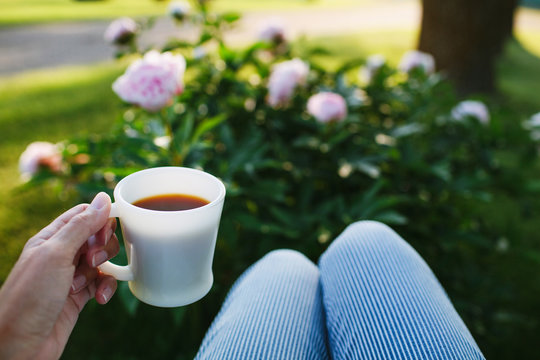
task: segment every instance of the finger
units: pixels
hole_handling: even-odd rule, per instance
[[[94,268],[89,266],[85,261],[80,261],[79,265],[76,269],[74,274],[72,283],[71,288],[71,293],[75,294],[79,292],[85,288],[96,279],[98,275],[98,271]]]
[[[101,248],[105,246],[112,235],[116,229],[116,218],[109,218],[106,223],[93,237],[92,241],[88,241],[89,248]]]
[[[65,212],[44,228],[28,241],[25,247],[32,246],[43,241],[47,240],[69,222],[73,217],[82,212],[88,207],[88,204],[80,204]]]
[[[106,245],[102,247],[96,247],[90,248],[86,254],[86,258],[87,264],[93,267],[96,267],[116,256],[118,253],[120,248],[118,238],[113,232],[110,236],[110,240],[108,240]]]
[[[106,224],[95,234],[90,236],[87,242],[85,242],[81,248],[86,248],[86,250],[84,251],[87,262],[90,266],[95,267],[103,262],[108,259],[105,254],[100,254],[97,259],[100,259],[99,264],[93,260],[95,254],[102,251],[105,246],[114,232],[116,219],[112,218],[109,218]]]
[[[117,280],[113,277],[108,275],[100,274],[96,282],[96,290],[95,295],[96,301],[100,304],[104,305],[111,299],[115,292],[117,288]]]
[[[94,297],[96,292],[96,286],[95,281],[93,281],[86,287],[82,289],[82,290],[75,294],[71,294],[70,296],[71,298],[74,302],[79,313],[80,313],[88,301]]]
[[[86,254],[89,248],[88,242],[89,244],[92,240],[91,239],[95,236],[91,236],[88,240],[88,241],[83,244],[79,249],[76,254],[73,261],[73,264],[75,267],[78,266],[81,256],[86,258]]]
[[[109,196],[102,192],[97,195],[89,206],[83,211],[74,216],[50,238],[50,241],[66,252],[66,255],[74,256],[78,250],[88,239],[92,235],[99,231],[106,223],[109,217],[111,204]]]

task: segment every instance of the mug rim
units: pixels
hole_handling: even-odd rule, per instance
[[[145,212],[167,214],[190,213],[204,210],[217,205],[225,199],[226,191],[223,181],[211,174],[202,170],[187,167],[175,166],[162,166],[160,167],[153,167],[133,172],[120,180],[115,187],[113,192],[114,196],[114,202],[120,202],[127,205],[130,208]],[[175,169],[181,169],[182,171],[186,171],[209,177],[216,182],[219,188],[219,192],[217,198],[202,206],[195,208],[184,210],[153,210],[144,208],[137,206],[126,200],[121,195],[121,190],[127,179],[138,174],[163,170],[173,170]]]

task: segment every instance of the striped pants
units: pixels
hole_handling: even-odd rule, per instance
[[[237,281],[228,295],[219,313],[205,336],[196,359],[433,359],[485,359],[475,341],[454,308],[442,287],[428,266],[414,249],[386,225],[371,221],[353,223],[334,241],[322,256],[318,267],[300,253],[290,250],[279,250],[271,252],[249,268]]]

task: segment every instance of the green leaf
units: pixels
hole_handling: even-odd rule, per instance
[[[336,71],[337,74],[340,74],[364,64],[366,60],[362,59],[354,59],[349,61],[348,61],[338,68]]]
[[[237,12],[228,12],[221,15],[221,19],[228,23],[232,23],[235,22],[241,18],[241,14]]]
[[[208,118],[201,122],[196,128],[191,139],[191,143],[193,143],[197,142],[202,135],[211,130],[220,124],[226,119],[226,115],[225,114],[221,114],[210,118]]]
[[[175,325],[178,326],[181,324],[183,319],[184,319],[186,311],[185,309],[187,308],[183,307],[179,307],[177,308],[171,309],[172,314],[172,318]]]
[[[213,39],[213,35],[212,34],[207,32],[203,32],[200,37],[198,43],[198,45],[201,45],[208,41]]]
[[[395,211],[388,211],[378,214],[373,217],[373,220],[379,221],[387,224],[398,225],[402,225],[407,224],[408,221],[406,217]]]
[[[187,114],[189,115],[185,116],[179,128],[176,133],[175,137],[177,141],[177,143],[180,147],[181,148],[187,144],[193,129],[194,123],[194,119],[192,114]]]
[[[370,163],[366,161],[358,161],[352,164],[354,168],[374,179],[379,178],[381,174],[380,171],[379,167]]]
[[[276,206],[270,206],[269,209],[270,212],[278,221],[287,226],[294,227],[296,223],[296,220],[294,216],[289,212],[284,209],[280,208]]]
[[[425,130],[425,126],[421,124],[417,123],[412,123],[404,125],[395,128],[391,133],[390,135],[393,137],[398,138],[404,137],[416,134],[423,132]]]
[[[432,166],[431,170],[432,170],[433,174],[445,181],[448,182],[451,180],[452,176],[450,166],[450,164],[446,162],[442,162]]]

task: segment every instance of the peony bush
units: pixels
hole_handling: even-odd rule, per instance
[[[337,68],[328,70],[314,59],[318,49],[300,51],[286,36],[282,25],[275,20],[254,35],[253,43],[243,48],[229,48],[222,34],[240,18],[236,13],[213,14],[205,2],[189,3],[171,3],[171,16],[198,29],[199,37],[193,41],[172,39],[163,47],[138,54],[136,43],[138,31],[124,19],[124,30],[108,30],[107,39],[121,47],[125,33],[133,34],[131,50],[139,56],[111,86],[126,110],[106,134],[67,140],[60,144],[31,144],[21,156],[20,168],[27,180],[61,182],[63,191],[76,191],[86,201],[100,191],[111,193],[118,180],[130,173],[149,167],[171,165],[200,168],[222,178],[228,188],[214,262],[215,287],[205,299],[188,307],[171,310],[153,310],[138,303],[122,285],[117,296],[127,317],[126,324],[152,315],[168,325],[165,333],[149,325],[140,330],[146,341],[126,347],[119,357],[150,357],[158,351],[166,358],[191,358],[234,279],[253,262],[274,248],[295,248],[316,261],[320,254],[349,223],[364,219],[378,220],[393,226],[419,250],[441,280],[480,344],[490,342],[484,331],[498,317],[496,309],[478,314],[471,273],[489,278],[482,265],[499,257],[498,236],[491,231],[475,208],[492,200],[492,189],[507,185],[503,172],[509,178],[513,172],[498,160],[497,154],[505,143],[501,139],[501,122],[485,103],[470,99],[459,102],[450,85],[437,73],[432,55],[414,51],[406,53],[396,69],[380,55],[350,61]],[[540,139],[540,123],[536,116],[524,124],[523,133]],[[525,142],[515,155],[525,163],[535,149],[533,142]]]

